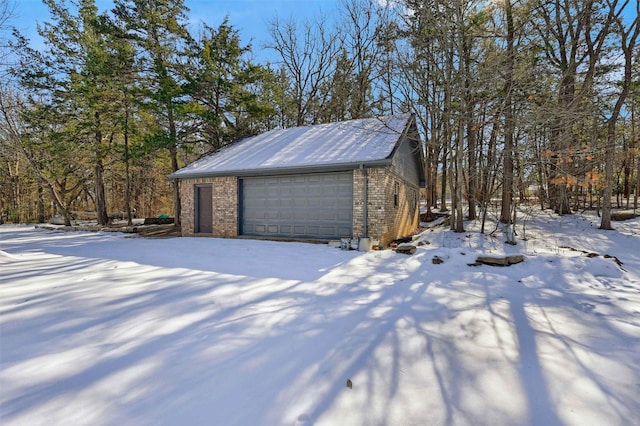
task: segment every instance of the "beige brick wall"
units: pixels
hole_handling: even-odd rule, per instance
[[[368,220],[367,227],[369,237],[378,241],[381,245],[386,246],[392,240],[409,235],[419,227],[419,187],[408,182],[398,175],[385,168],[377,169],[367,169],[368,185]],[[363,193],[364,179],[361,170],[354,170],[354,202],[353,225],[354,239],[363,236]],[[398,186],[398,206],[394,202],[394,190],[396,182]]]
[[[219,237],[236,237],[238,234],[238,200],[237,177],[216,177],[214,178],[208,178],[188,179],[180,181],[180,190],[182,207],[181,218],[182,236],[193,236],[197,235]],[[213,230],[212,234],[194,234],[195,216],[195,186],[199,184],[212,184],[212,194]]]

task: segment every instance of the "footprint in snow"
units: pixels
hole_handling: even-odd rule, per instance
[[[584,312],[591,312],[595,310],[596,306],[596,305],[589,303],[581,303],[580,305],[579,303],[579,308]]]
[[[303,414],[299,416],[295,424],[295,426],[301,426],[310,425],[312,424],[310,416],[306,414]]]

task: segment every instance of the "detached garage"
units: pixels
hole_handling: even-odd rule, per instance
[[[407,114],[269,131],[260,135],[243,139],[172,174],[171,178],[179,180],[182,206],[181,224],[183,236],[237,237],[241,236],[274,238],[327,240],[348,237],[369,237],[383,244],[412,232],[419,224],[419,188],[425,185],[422,149],[413,117]]]

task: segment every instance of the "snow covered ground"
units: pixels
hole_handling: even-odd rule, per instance
[[[425,242],[412,257],[388,251],[358,252],[302,243],[194,238],[142,239],[115,233],[63,232],[8,225],[0,226],[0,423],[7,425],[468,425],[640,425],[640,219],[613,223],[617,231],[601,231],[595,217],[580,215],[558,218],[546,212],[536,212],[519,231],[516,246],[505,245],[503,236],[479,235],[477,223],[466,223],[468,233],[456,234],[439,227],[425,231],[420,240]],[[478,255],[524,254],[525,262],[507,267],[469,266]],[[444,264],[432,264],[434,255],[444,259]]]

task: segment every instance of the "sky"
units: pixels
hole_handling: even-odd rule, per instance
[[[321,12],[328,16],[334,14],[340,0],[185,0],[186,6],[190,9],[189,17],[192,26],[197,27],[202,21],[216,28],[227,15],[231,24],[240,31],[240,35],[244,43],[252,43],[255,55],[259,57],[265,56],[264,45],[269,39],[268,30],[268,22],[276,17],[282,20],[296,19],[301,20],[312,18]],[[41,45],[37,33],[37,23],[43,23],[50,19],[47,7],[39,0],[16,0],[15,17],[11,23],[30,39],[35,47]],[[100,11],[110,10],[113,4],[113,0],[95,0]]]
[[[190,9],[189,16],[192,25],[197,27],[202,21],[216,28],[227,15],[231,24],[240,31],[240,35],[244,43],[251,43],[254,55],[258,58],[269,58],[269,53],[264,46],[269,39],[268,24],[275,17],[285,21],[291,19],[298,21],[313,18],[321,13],[330,18],[335,15],[341,0],[185,0],[186,6]],[[39,0],[13,0],[16,6],[15,17],[10,24],[18,29],[31,40],[34,47],[40,47],[42,43],[37,34],[37,23],[43,23],[49,19],[48,8]],[[96,0],[96,4],[101,11],[111,9],[114,0]],[[632,3],[625,14],[628,21],[632,20],[636,15]]]

